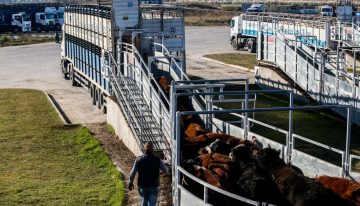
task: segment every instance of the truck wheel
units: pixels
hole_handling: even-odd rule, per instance
[[[248,52],[253,53],[257,52],[256,51],[256,45],[254,40],[253,39],[249,39],[247,43]]]
[[[78,84],[75,79],[75,72],[71,67],[70,71],[70,75],[71,85],[74,86],[78,86]]]
[[[106,114],[105,98],[105,96],[103,92],[100,92],[100,94],[99,105],[102,112],[102,113]]]
[[[234,50],[239,50],[240,48],[240,47],[237,42],[237,40],[238,39],[234,38],[231,43],[232,46]]]
[[[66,65],[64,60],[62,60],[61,65],[61,71],[64,79],[67,80],[69,79],[67,73],[67,72],[69,68],[66,67],[69,67],[70,64],[68,64]]]
[[[40,33],[42,30],[40,26],[37,26],[36,29],[36,31]]]
[[[96,89],[95,85],[91,84],[90,89],[90,93],[92,104],[95,105],[96,104],[95,93],[95,89]]]
[[[19,31],[19,29],[16,25],[13,29],[14,34],[15,33],[18,33]]]
[[[96,88],[94,88],[94,94],[95,104],[100,110],[99,103],[99,98],[100,100],[99,95],[99,90]]]
[[[103,95],[100,89],[98,87],[97,92],[98,96],[97,107],[98,109],[102,109],[103,103],[103,98],[104,100]]]

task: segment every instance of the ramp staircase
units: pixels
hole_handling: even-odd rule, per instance
[[[151,140],[154,144],[154,152],[163,152],[165,159],[170,160],[171,158],[171,153],[169,137],[166,131],[167,126],[164,126],[164,120],[166,111],[162,110],[166,107],[160,103],[163,107],[159,110],[157,107],[155,110],[153,105],[155,99],[159,100],[163,94],[162,99],[165,96],[160,87],[144,65],[137,62],[142,61],[140,54],[135,56],[132,60],[134,64],[121,64],[115,59],[114,55],[109,52],[105,56],[109,57],[104,66],[108,72],[109,80],[111,84],[113,94],[115,95],[120,108],[125,117],[130,128],[140,148],[143,149],[143,144]],[[123,56],[128,56],[130,52],[134,57],[137,52],[131,45],[126,45],[132,47],[131,50],[125,50],[121,49],[121,46],[118,46],[118,55]],[[146,80],[146,85],[145,83],[139,80]],[[125,72],[125,70],[130,70],[132,71]],[[148,90],[153,92],[149,94]],[[137,78],[141,76],[141,79]]]

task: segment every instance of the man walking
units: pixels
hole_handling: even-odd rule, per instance
[[[137,158],[133,166],[132,170],[130,174],[130,179],[128,187],[130,191],[134,188],[133,181],[136,174],[138,171],[138,190],[141,197],[141,206],[155,206],[157,201],[159,181],[160,169],[164,174],[168,172],[167,168],[165,166],[159,157],[153,155],[153,145],[150,141],[144,145],[145,154]]]

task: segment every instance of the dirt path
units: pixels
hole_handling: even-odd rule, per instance
[[[126,186],[127,187],[129,176],[132,166],[136,158],[133,153],[129,150],[117,136],[108,131],[106,127],[106,123],[94,123],[92,124],[87,124],[85,125],[100,142],[101,142],[102,146],[113,162],[123,175]],[[171,187],[171,175],[162,175],[160,181],[160,192],[158,200],[158,205],[165,206],[171,205],[172,200]],[[126,188],[126,195],[127,199],[125,200],[124,205],[131,206],[138,206],[140,203],[140,198],[137,191],[136,185],[133,191],[128,191]]]

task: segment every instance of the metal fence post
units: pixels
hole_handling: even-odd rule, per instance
[[[178,205],[180,205],[180,194],[178,188],[179,188],[178,186],[180,183],[180,172],[178,169],[179,166],[180,168],[180,138],[181,134],[180,129],[180,122],[181,116],[179,112],[176,112],[176,130],[175,128],[176,134],[176,146],[175,144],[176,150],[176,161],[175,170],[176,174],[175,178],[176,184],[175,197],[177,198],[176,203]]]
[[[344,165],[343,163],[344,168],[344,172],[343,176],[345,177],[348,176],[351,170],[349,162],[350,160],[350,148],[351,134],[352,116],[352,109],[353,108],[349,107],[347,109],[347,119],[346,136],[346,145],[345,152]]]
[[[244,139],[248,139],[248,132],[249,128],[248,117],[248,112],[245,112],[244,119]],[[245,85],[245,110],[249,109],[248,108],[248,102],[249,96],[248,98],[249,94],[247,92],[249,91],[249,87],[247,83]]]
[[[290,109],[289,112],[289,126],[287,142],[287,163],[290,164],[291,164],[292,150],[293,152],[294,145],[293,130],[293,110]],[[290,91],[289,96],[290,94],[289,103],[289,107],[292,108],[293,106],[293,91]]]
[[[206,205],[208,201],[208,189],[204,184],[204,200],[203,198],[204,202],[204,205]]]

